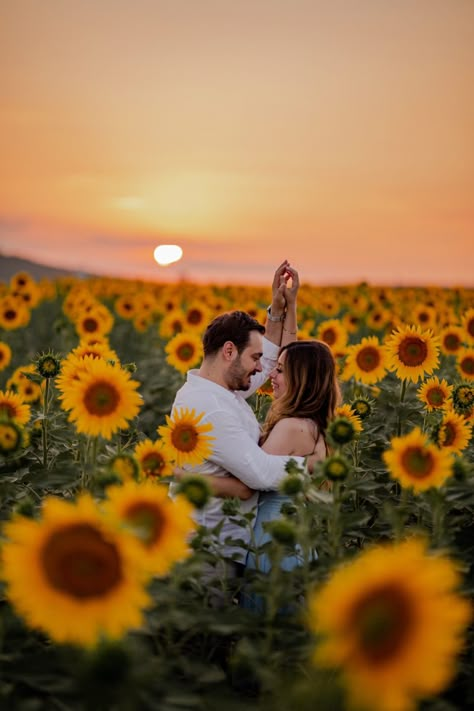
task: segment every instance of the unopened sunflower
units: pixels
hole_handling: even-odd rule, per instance
[[[423,403],[428,412],[443,409],[449,404],[452,396],[453,386],[450,386],[444,378],[440,380],[436,375],[427,380],[418,388],[417,395],[418,399]]]
[[[203,352],[202,342],[198,336],[188,333],[179,333],[168,342],[165,348],[167,355],[167,362],[179,371],[184,374],[191,368],[199,364],[202,358]]]
[[[401,326],[386,340],[386,351],[388,355],[388,367],[395,372],[400,379],[416,382],[426,374],[431,374],[438,365],[439,359],[439,349],[438,340],[430,330],[423,331],[420,326]]]
[[[340,417],[349,419],[353,426],[356,434],[359,434],[363,429],[362,421],[360,417],[355,410],[352,409],[351,405],[347,403],[343,403],[335,408],[335,417]]]
[[[137,554],[138,547],[133,537],[108,524],[89,494],[83,494],[75,504],[51,497],[44,501],[41,520],[17,517],[4,526],[4,533],[7,539],[2,548],[2,577],[7,585],[7,597],[29,626],[40,629],[56,642],[92,646],[105,637],[120,638],[130,629],[142,625],[142,611],[151,602],[144,586],[148,579]]]
[[[441,450],[418,428],[414,428],[408,435],[393,438],[390,443],[390,448],[383,453],[383,459],[389,470],[391,476],[399,481],[403,488],[412,488],[417,493],[432,487],[440,487],[453,474],[453,456],[448,450]]]
[[[211,423],[200,424],[204,413],[197,415],[194,409],[179,408],[170,416],[166,416],[166,424],[158,427],[158,433],[174,458],[176,465],[180,467],[186,465],[197,465],[201,463],[211,454],[213,437],[206,434],[214,429]]]
[[[457,672],[457,656],[463,648],[466,630],[471,618],[471,606],[457,591],[461,581],[455,564],[446,557],[429,555],[424,542],[414,539],[402,543],[376,547],[363,552],[355,559],[336,570],[325,584],[309,598],[308,624],[320,640],[314,653],[314,661],[319,667],[340,668],[347,695],[347,708],[380,711],[413,711],[424,697],[435,696],[446,688]]]
[[[352,377],[365,384],[374,384],[383,379],[387,371],[387,356],[376,335],[363,338],[359,344],[348,346],[344,368],[341,378],[346,381]]]
[[[167,574],[175,563],[183,560],[190,554],[189,539],[196,526],[192,517],[193,507],[182,495],[173,499],[168,496],[168,487],[150,481],[134,482],[130,481],[121,486],[111,486],[106,491],[105,512],[113,516],[119,524],[135,536],[140,545],[142,563],[150,574],[163,576]]]
[[[130,421],[138,414],[141,403],[141,396],[135,391],[139,386],[138,382],[131,379],[130,374],[123,368],[98,359],[86,358],[83,362],[83,369],[80,373],[78,379],[71,381],[69,385],[64,388],[61,397],[65,410],[70,410],[69,418],[75,425],[78,432],[94,436],[101,436],[106,439],[110,439],[119,429],[128,429]]]
[[[138,464],[140,473],[142,477],[153,479],[157,479],[171,475],[173,471],[172,459],[168,450],[163,444],[163,440],[153,441],[150,439],[145,439],[137,444],[134,451],[134,456]]]

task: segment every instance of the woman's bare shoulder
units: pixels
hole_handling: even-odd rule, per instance
[[[286,417],[288,418],[283,418],[276,423],[273,429],[280,434],[284,433],[293,434],[306,434],[308,431],[308,423],[307,419],[303,418],[293,417]]]

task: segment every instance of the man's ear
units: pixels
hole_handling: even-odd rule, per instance
[[[234,353],[236,349],[235,344],[231,341],[226,341],[223,346],[223,354],[225,359],[228,360],[232,360]]]

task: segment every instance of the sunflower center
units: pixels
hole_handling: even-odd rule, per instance
[[[171,435],[171,441],[176,450],[183,452],[189,452],[194,450],[198,442],[198,434],[195,428],[189,424],[179,424],[175,426]]]
[[[452,446],[455,441],[456,437],[456,430],[452,423],[448,422],[442,427],[442,445],[446,447]]]
[[[164,521],[160,509],[155,505],[150,502],[140,501],[130,506],[127,510],[125,516],[128,523],[132,528],[136,536],[147,546],[151,546],[160,538],[164,525]]]
[[[192,309],[188,312],[187,317],[188,324],[189,323],[195,325],[200,324],[203,318],[203,314],[197,309]]]
[[[335,343],[337,339],[337,335],[333,328],[327,328],[322,331],[321,338],[326,344],[331,346]]]
[[[7,321],[14,321],[17,316],[17,312],[13,309],[8,309],[4,312],[4,316]]]
[[[58,590],[74,598],[85,599],[104,596],[118,586],[122,579],[122,569],[120,556],[115,545],[104,538],[100,531],[89,524],[76,524],[53,533],[47,541],[42,552],[42,561],[46,575],[51,585]]]
[[[467,322],[467,330],[469,334],[473,339],[474,337],[474,318],[470,318]]]
[[[379,366],[380,362],[380,354],[378,350],[374,347],[365,347],[358,352],[356,359],[357,364],[360,369],[366,372],[371,372]]]
[[[16,413],[16,409],[10,404],[12,403],[4,402],[0,404],[0,417],[4,417],[4,415],[7,419],[11,419],[14,418]]]
[[[189,361],[193,358],[195,350],[191,343],[184,343],[177,349],[176,354],[179,359],[183,361]]]
[[[462,371],[466,374],[472,376],[474,375],[474,357],[472,356],[467,356],[461,360],[460,366]]]
[[[445,395],[444,391],[440,388],[436,386],[429,389],[427,393],[427,400],[429,404],[435,407],[440,407],[444,403],[445,399]]]
[[[94,318],[90,317],[83,320],[83,328],[86,332],[91,333],[93,333],[97,331],[99,327],[97,320]]]
[[[400,344],[398,351],[399,359],[404,365],[412,367],[420,366],[426,359],[428,354],[428,350],[426,342],[420,338],[415,336],[406,336]]]
[[[418,446],[414,446],[410,447],[407,447],[403,453],[401,459],[402,464],[405,470],[409,475],[418,479],[422,479],[429,476],[433,469],[434,465],[434,461],[432,453],[430,451]]]
[[[353,618],[360,650],[364,656],[373,664],[383,664],[391,660],[404,645],[409,637],[413,621],[412,607],[406,595],[398,588],[389,586],[371,591],[369,595],[362,599],[353,611]]]
[[[142,467],[145,473],[149,476],[160,476],[165,464],[164,459],[158,453],[154,452],[145,456],[142,461]]]
[[[444,345],[447,350],[451,351],[455,351],[459,349],[461,342],[459,337],[457,334],[451,333],[452,334],[447,334],[444,340]]]
[[[119,392],[108,382],[95,382],[90,385],[85,394],[84,400],[84,404],[89,414],[99,416],[105,416],[115,412],[120,401]]]

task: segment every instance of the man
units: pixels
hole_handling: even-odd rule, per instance
[[[285,259],[275,272],[272,287],[272,302],[265,327],[244,312],[236,311],[217,316],[208,326],[203,337],[204,356],[200,369],[189,370],[186,382],[176,394],[172,410],[184,408],[194,409],[196,414],[205,413],[200,423],[212,422],[212,453],[205,462],[189,471],[219,479],[218,493],[225,494],[225,477],[232,475],[242,481],[241,512],[246,513],[255,510],[258,503],[258,490],[276,490],[279,484],[287,475],[285,467],[290,457],[303,467],[305,458],[266,454],[259,446],[260,426],[253,411],[246,401],[267,379],[277,360],[285,315],[286,294],[289,288],[295,294],[299,286],[297,273]],[[224,521],[218,541],[224,557],[233,559],[237,565],[229,564],[228,574],[238,574],[239,563],[244,564],[247,551],[243,546],[224,544],[226,538],[243,539],[244,543],[249,543],[249,531],[231,522],[222,512],[222,498],[215,496],[204,508],[196,512],[196,520],[202,525],[211,528]]]

